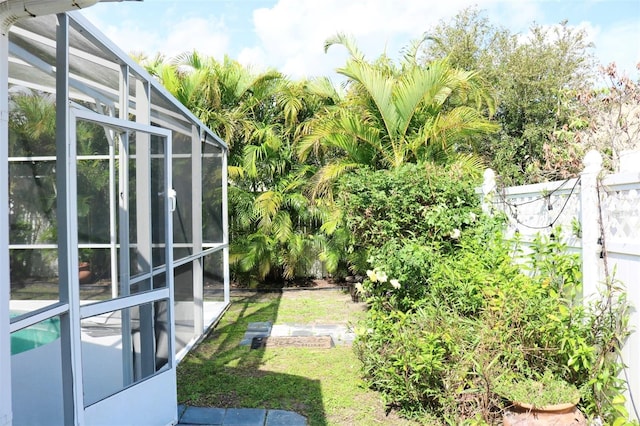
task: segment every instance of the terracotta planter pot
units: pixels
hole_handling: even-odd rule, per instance
[[[554,405],[539,407],[535,407],[530,404],[524,403],[516,403],[505,412],[503,418],[503,422],[505,426],[557,426],[564,425],[581,426],[586,425],[586,420],[583,414],[577,409],[576,404],[571,403]]]
[[[86,262],[82,262],[80,263],[79,264],[79,280],[80,284],[85,284],[90,282],[91,280],[92,274],[90,268],[90,263]]]

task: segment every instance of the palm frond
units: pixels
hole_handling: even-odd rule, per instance
[[[337,69],[337,72],[361,84],[374,103],[377,111],[380,115],[387,133],[392,140],[397,136],[395,131],[398,127],[397,123],[398,119],[397,112],[392,101],[393,91],[395,79],[389,77],[380,69],[375,67],[368,63],[360,61],[349,61],[344,68]]]
[[[445,114],[441,114],[436,117],[430,130],[428,136],[431,143],[435,143],[445,148],[453,142],[465,140],[465,138],[475,135],[492,133],[498,130],[499,126],[495,123],[488,120],[476,109],[465,106],[460,106],[449,111]]]
[[[248,229],[256,218],[257,216],[254,210],[254,196],[250,193],[232,185],[228,190],[228,199],[231,221],[241,229]]]
[[[327,39],[324,44],[324,52],[327,53],[328,49],[332,46],[338,44],[343,45],[347,50],[349,54],[353,59],[358,60],[364,60],[364,55],[358,48],[354,38],[351,36],[344,33],[338,33],[333,36]]]
[[[259,227],[264,229],[265,231],[270,229],[273,217],[274,217],[280,208],[282,203],[282,194],[271,190],[264,192],[256,198],[253,208],[259,218]]]
[[[236,179],[234,178],[240,179],[244,178],[245,172],[245,170],[240,166],[228,166],[227,169],[228,177],[231,179]]]
[[[484,160],[480,156],[470,153],[457,153],[451,157],[451,167],[460,169],[462,175],[469,176],[478,179],[482,176],[487,166]]]
[[[303,194],[298,192],[288,194],[284,197],[283,206],[291,209],[299,214],[303,214],[311,208],[309,201]],[[302,181],[300,185],[302,187]],[[308,182],[304,182],[305,185]]]
[[[332,197],[332,185],[343,175],[349,171],[362,167],[362,163],[356,163],[338,159],[331,163],[327,164],[318,170],[311,183],[311,197],[314,198],[327,196],[330,200]]]
[[[343,218],[343,214],[341,210],[336,206],[336,207],[330,210],[330,213],[323,218],[323,222],[320,231],[328,235],[334,234],[337,228],[342,224]]]
[[[339,102],[342,97],[336,88],[328,77],[322,77],[309,80],[306,84],[306,90],[313,95],[325,99],[329,100],[335,104]]]
[[[274,216],[272,223],[272,227],[271,229],[274,236],[280,243],[284,243],[286,241],[292,236],[293,232],[293,224],[290,216],[288,212],[281,210]]]

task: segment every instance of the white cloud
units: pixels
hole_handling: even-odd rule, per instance
[[[401,2],[390,0],[371,0],[352,2],[341,0],[279,0],[273,7],[257,9],[253,12],[254,27],[261,46],[271,65],[294,77],[333,74],[333,70],[344,63],[344,53],[334,53],[337,47],[329,50],[329,54],[325,54],[323,49],[325,40],[339,32],[343,32],[354,36],[360,49],[371,59],[385,52],[394,58],[401,48],[407,46],[409,42],[422,36],[424,32],[435,25],[443,18],[450,18],[462,8],[478,3],[467,0],[453,0],[446,3],[440,2],[434,3],[421,0],[406,0]],[[493,4],[494,0],[485,0],[485,4]]]
[[[116,27],[112,25],[102,27],[102,32],[104,32],[110,40],[126,53],[137,52],[145,52],[149,53],[159,51],[159,44],[157,43],[156,34],[148,30],[143,29],[133,24]]]
[[[108,11],[97,6],[93,6],[82,13],[104,33],[119,47],[126,52],[144,52],[150,55],[160,52],[169,57],[195,50],[202,54],[212,56],[221,59],[225,53],[229,53],[229,32],[222,18],[213,16],[190,16],[186,13],[181,16],[176,10],[168,9],[164,11],[164,16],[147,17],[147,19],[140,19],[140,10],[133,10],[131,17],[120,10],[112,9]]]
[[[220,59],[228,52],[229,44],[229,36],[223,21],[210,18],[189,18],[181,21],[177,21],[166,36],[161,50],[169,56],[174,56],[183,52],[195,50],[202,54],[215,57]]]
[[[237,56],[236,60],[243,65],[246,66],[259,69],[263,69],[265,64],[267,63],[267,56],[263,49],[259,47],[254,47],[252,48],[243,48]]]
[[[604,66],[611,62],[616,62],[617,66],[619,70],[625,72],[628,76],[638,78],[640,73],[635,67],[640,61],[640,16],[637,21],[619,24],[607,29],[600,29],[595,39],[596,49],[596,54]]]
[[[544,15],[539,1],[497,1],[492,3],[488,10],[488,17],[491,23],[509,28],[512,32],[521,33],[528,32],[532,24],[536,23],[540,24]]]
[[[564,13],[571,19],[579,3],[564,7],[565,3],[537,0],[508,1],[504,0],[449,0],[444,3],[420,0],[269,0],[234,2],[213,2],[201,0],[155,1],[146,2],[102,3],[87,9],[84,13],[124,51],[143,51],[150,55],[160,52],[171,56],[196,49],[201,53],[220,59],[225,53],[245,64],[260,68],[273,67],[293,77],[323,75],[335,77],[335,69],[344,65],[347,54],[341,46],[332,47],[325,55],[323,48],[325,40],[340,31],[354,36],[358,46],[368,58],[374,59],[384,52],[396,60],[401,49],[430,30],[442,20],[449,20],[466,7],[474,6],[486,12],[490,22],[526,37],[532,23],[556,25]],[[604,16],[585,16],[580,26],[585,29],[596,45],[596,53],[604,63],[615,60],[622,69],[633,71],[635,63],[640,60],[639,43],[640,24],[637,17],[623,15],[619,19],[637,19],[626,24],[612,21],[611,16],[603,23]],[[269,3],[270,7],[256,8]]]

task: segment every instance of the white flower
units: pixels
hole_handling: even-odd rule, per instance
[[[364,289],[361,283],[357,283],[356,282],[355,287],[358,293],[364,293]]]
[[[377,277],[379,282],[383,283],[387,281],[388,277],[386,273],[383,271],[381,271],[377,273]]]
[[[461,235],[461,231],[460,230],[456,228],[450,233],[450,237],[455,240],[459,239]]]
[[[391,278],[390,283],[395,289],[399,289],[401,286],[401,285],[397,279],[392,279]]]
[[[366,273],[368,277],[371,282],[375,282],[379,279],[378,278],[376,274],[375,271],[371,270],[367,270]]]
[[[475,222],[477,218],[476,214],[472,212],[470,212],[470,218],[471,222]]]

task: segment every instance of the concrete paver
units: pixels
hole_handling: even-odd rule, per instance
[[[264,426],[266,417],[266,409],[227,409],[224,419],[223,426]]]
[[[335,344],[344,344],[348,345],[352,344],[355,339],[355,334],[348,326],[340,324],[312,324],[308,325],[304,324],[274,324],[271,330],[270,336],[282,337],[291,336],[330,336]]]
[[[221,408],[201,407],[186,407],[182,415],[179,419],[179,424],[206,425],[223,425],[223,421],[225,417],[225,409]]]
[[[252,344],[253,338],[264,338],[269,336],[271,332],[272,328],[272,323],[268,321],[266,322],[252,322],[248,324],[247,330],[244,335],[240,343],[240,346],[248,346]]]
[[[269,410],[267,417],[265,426],[306,426],[307,422],[305,417],[297,413],[289,411],[279,410]]]
[[[307,426],[307,419],[303,416],[294,412],[283,410],[275,410],[240,408],[242,409],[230,408],[196,407],[178,405],[178,425],[181,426]]]

